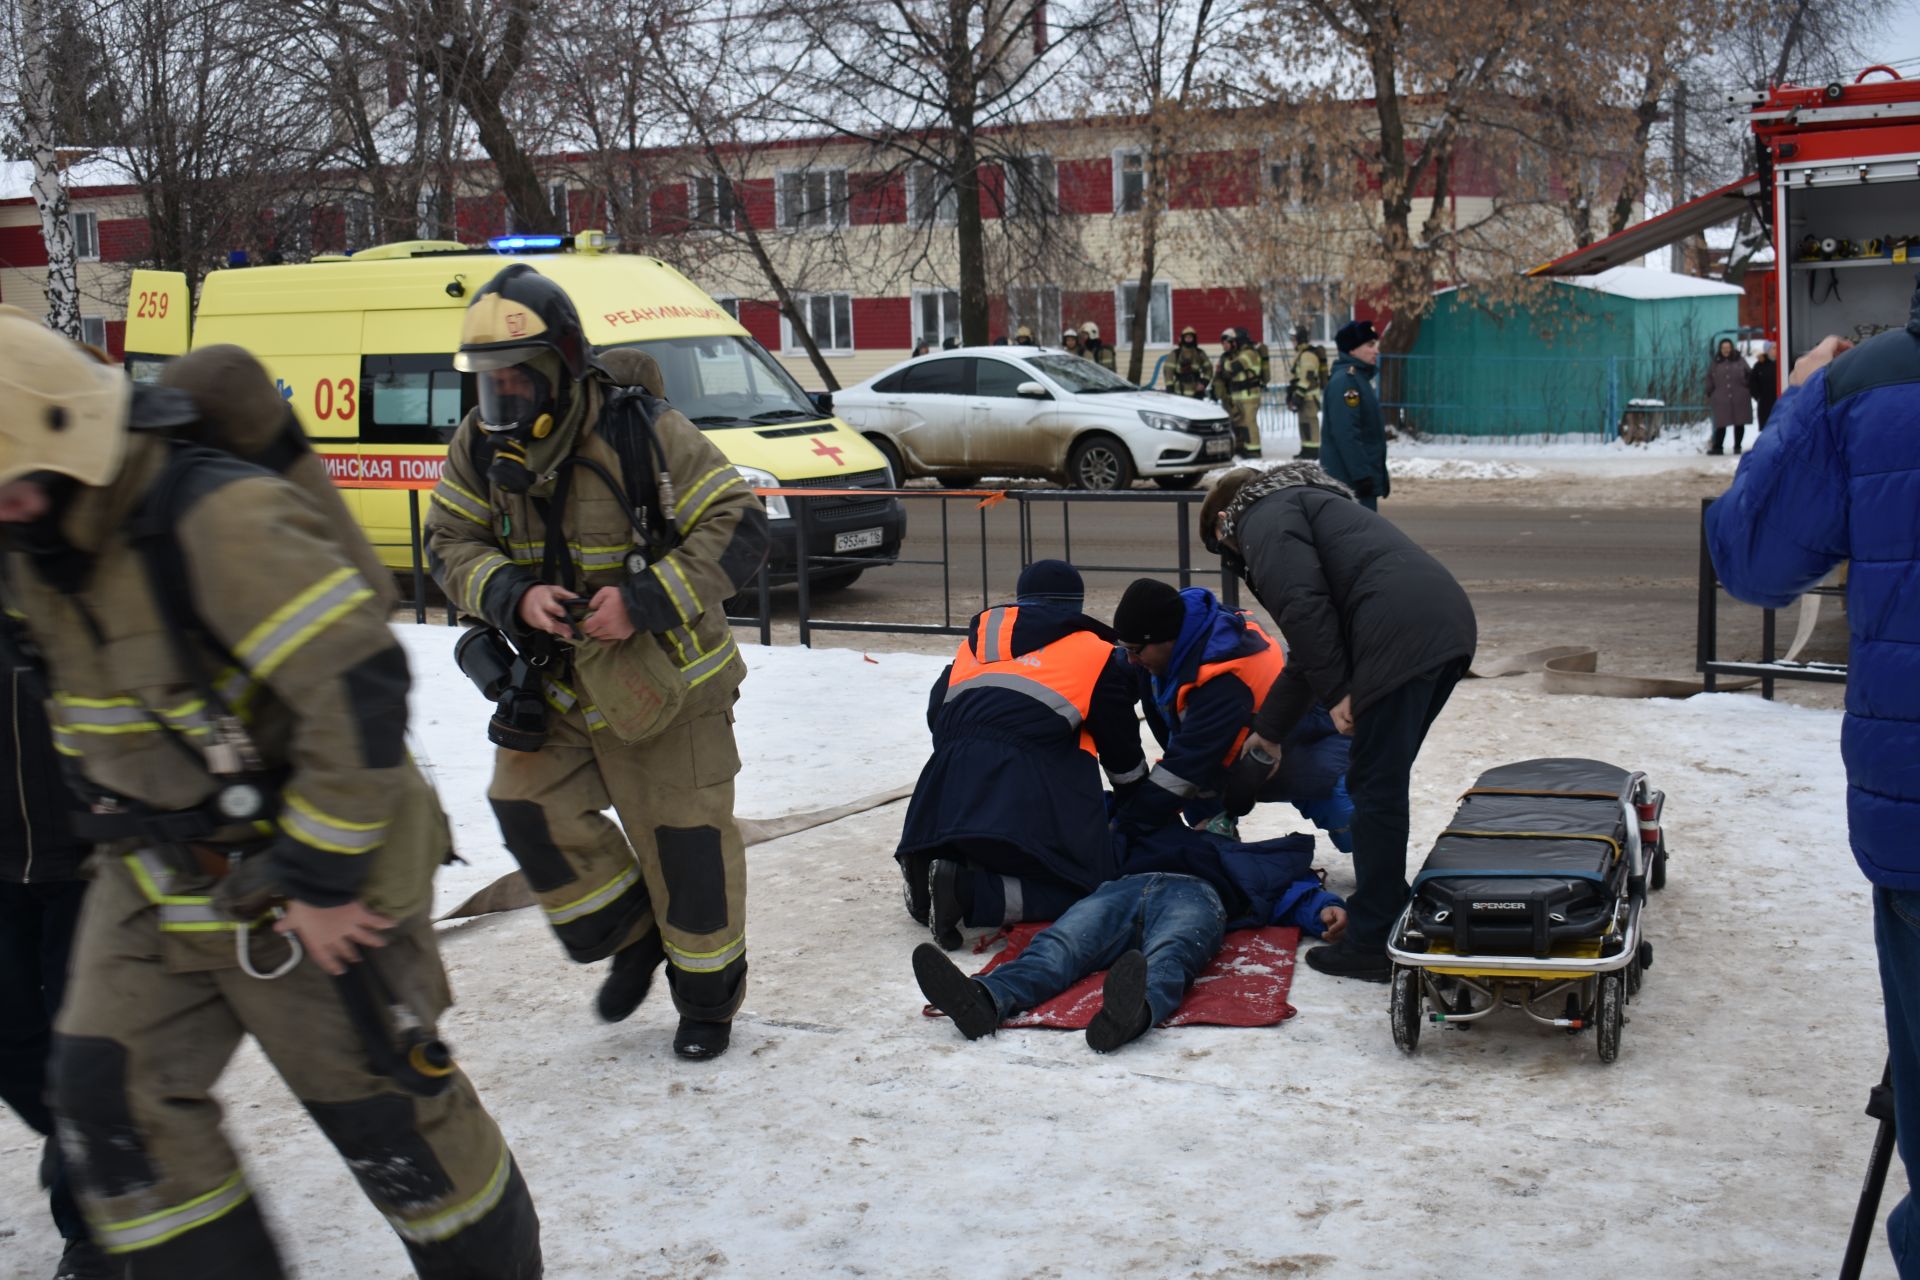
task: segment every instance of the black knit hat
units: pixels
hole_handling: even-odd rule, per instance
[[[1050,559],[1037,561],[1024,568],[1018,579],[1016,590],[1019,601],[1047,602],[1068,604],[1077,609],[1081,607],[1084,597],[1084,583],[1079,571],[1065,561]]]
[[[1335,343],[1340,353],[1347,353],[1367,343],[1377,341],[1379,336],[1371,321],[1355,320],[1342,327],[1335,335]]]
[[[1185,622],[1185,604],[1176,588],[1161,580],[1142,577],[1131,583],[1124,593],[1114,616],[1114,631],[1121,642],[1129,644],[1150,644],[1177,639]]]

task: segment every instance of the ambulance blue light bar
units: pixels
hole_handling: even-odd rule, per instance
[[[564,235],[509,235],[489,238],[488,247],[499,253],[513,253],[533,251],[554,251],[566,248],[571,238]]]

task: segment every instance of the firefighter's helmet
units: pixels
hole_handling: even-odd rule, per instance
[[[593,367],[579,315],[572,301],[558,285],[524,262],[505,267],[478,291],[463,318],[460,347],[453,360],[457,370],[478,374],[479,423],[486,431],[543,437],[565,418],[577,385]],[[498,378],[486,376],[510,369],[520,369],[525,378]]]
[[[1195,338],[1197,343],[1197,331],[1193,326],[1189,325],[1183,327],[1180,332],[1180,336],[1183,341],[1189,337]]]
[[[1228,327],[1222,330],[1220,339],[1223,346],[1229,349],[1234,348],[1241,339],[1240,331],[1234,327]]]
[[[1015,342],[1024,345],[1031,345],[1034,341],[1034,336],[1032,330],[1028,325],[1022,324],[1016,329]]]
[[[1085,321],[1079,330],[1083,338],[1089,340],[1097,340],[1101,337],[1098,325],[1091,321]]]
[[[126,446],[131,383],[121,370],[103,362],[95,352],[48,329],[18,308],[0,305],[0,484],[40,470],[54,472],[89,485],[104,485],[117,474]]]

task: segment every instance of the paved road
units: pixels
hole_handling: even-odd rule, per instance
[[[1695,650],[1699,517],[1697,503],[1639,508],[1388,502],[1388,516],[1440,559],[1468,587],[1481,621],[1481,653],[1494,656],[1557,643],[1591,643],[1600,648],[1604,666],[1662,674],[1690,674]],[[902,564],[869,573],[853,588],[815,601],[816,617],[962,624],[982,603],[980,516],[971,499],[946,499],[951,564],[952,610],[944,604],[940,564]],[[1059,509],[1036,503],[1033,520],[1036,556],[1066,554],[1082,566],[1158,567],[1170,577],[1179,555],[1175,511],[1195,508],[1143,503],[1109,506],[1076,503],[1063,524]],[[995,601],[1009,595],[1019,566],[1018,510],[1011,501],[986,511],[987,595]],[[941,558],[940,499],[912,499],[906,559],[937,561]],[[1750,656],[1758,649],[1758,614],[1723,599],[1722,652]],[[1089,612],[1107,617],[1135,570],[1090,573]],[[1190,545],[1198,583],[1218,587],[1218,578],[1199,572],[1207,558],[1195,539]],[[776,619],[790,621],[795,615],[791,589],[776,594]],[[952,641],[928,641],[921,647],[944,648]]]

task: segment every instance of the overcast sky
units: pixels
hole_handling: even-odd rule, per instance
[[[1920,78],[1920,0],[1903,0],[1897,7],[1898,11],[1881,39],[1875,42],[1873,49],[1878,61],[1894,66],[1904,78]]]

